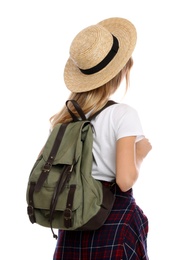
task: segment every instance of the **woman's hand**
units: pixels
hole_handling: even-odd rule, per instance
[[[126,191],[130,189],[134,184],[138,177],[139,171],[140,166],[143,160],[152,148],[151,144],[147,138],[145,138],[136,143],[135,144],[136,137],[134,136],[129,136],[131,137],[126,137],[122,138],[117,141],[116,152],[116,181],[121,190],[125,192]]]
[[[143,139],[137,142],[136,145],[136,157],[139,157],[137,158],[143,160],[152,148],[152,146],[148,139],[147,138],[143,138]]]
[[[143,139],[137,142],[136,145],[136,163],[138,170],[139,171],[141,164],[143,161],[143,160],[147,155],[152,148],[152,146],[148,139],[147,138],[143,138]]]

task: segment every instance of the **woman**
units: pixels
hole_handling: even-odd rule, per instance
[[[103,110],[92,122],[95,130],[93,146],[93,152],[94,160],[92,170],[92,176],[96,179],[102,181],[103,185],[107,185],[111,182],[116,181],[116,185],[113,186],[112,191],[115,194],[116,198],[112,211],[105,223],[101,228],[95,231],[65,231],[59,230],[58,239],[53,260],[73,260],[77,259],[90,260],[110,259],[121,260],[127,259],[134,260],[142,259],[144,260],[148,259],[147,246],[148,220],[134,200],[132,188],[138,177],[141,163],[151,149],[151,145],[148,140],[144,135],[140,121],[136,110],[125,104],[118,104],[118,103]],[[125,19],[121,18],[109,18],[95,25],[87,27],[78,34],[72,42],[70,49],[70,56],[66,64],[64,72],[64,80],[67,87],[71,92],[69,99],[73,99],[77,101],[87,116],[92,115],[104,106],[110,98],[112,94],[116,91],[124,78],[126,81],[126,91],[129,84],[129,78],[130,70],[133,64],[132,55],[136,42],[136,30],[132,23]],[[71,121],[71,117],[65,107],[60,112],[51,118],[52,129],[58,123]],[[72,106],[69,108],[75,113]]]

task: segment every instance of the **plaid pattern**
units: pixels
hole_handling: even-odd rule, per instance
[[[99,229],[95,231],[63,231],[59,230],[57,245],[54,254],[53,260],[102,260],[104,259],[109,260],[148,260],[147,251],[147,244],[148,222],[147,218],[136,204],[132,194],[132,190],[125,192],[121,192],[118,186],[114,185],[114,191],[116,198],[112,211],[104,225]]]

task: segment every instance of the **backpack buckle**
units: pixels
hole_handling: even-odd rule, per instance
[[[72,227],[72,210],[70,208],[66,208],[64,212],[64,223],[66,228],[68,228]]]
[[[43,171],[45,172],[49,172],[52,166],[52,163],[51,163],[47,161],[43,167]]]
[[[64,218],[67,220],[72,218],[72,210],[68,208],[66,208],[64,212]]]

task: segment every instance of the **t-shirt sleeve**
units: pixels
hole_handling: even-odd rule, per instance
[[[133,108],[127,105],[123,104],[120,104],[115,107],[113,115],[114,120],[113,118],[115,128],[116,140],[117,140],[124,137],[131,136],[136,136],[136,142],[144,138],[144,134],[140,120],[139,116],[136,110]]]

